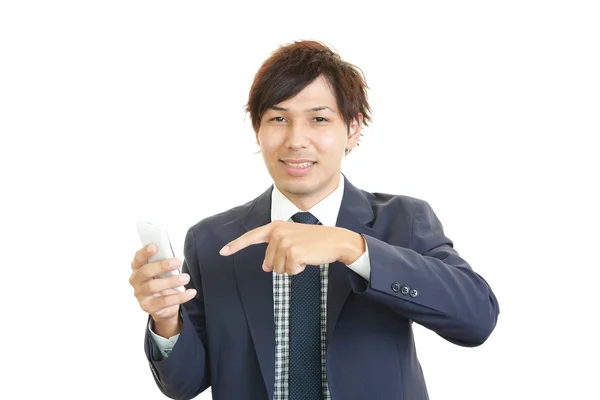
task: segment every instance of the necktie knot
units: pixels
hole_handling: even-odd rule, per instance
[[[309,212],[298,212],[291,217],[294,222],[298,223],[311,224],[315,224],[315,225],[320,223],[316,217],[312,214]]]

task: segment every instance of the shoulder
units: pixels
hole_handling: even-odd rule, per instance
[[[213,237],[219,234],[219,232],[228,231],[239,225],[248,212],[256,200],[256,198],[245,203],[204,218],[193,224],[188,231],[188,235],[191,233],[197,240],[204,241],[208,236]]]
[[[365,197],[369,200],[373,213],[372,228],[380,234],[382,238],[387,238],[404,247],[415,248],[415,242],[433,235],[437,238],[444,237],[443,242],[452,244],[452,242],[444,236],[444,230],[440,221],[429,202],[421,198],[406,195],[377,192],[362,191]]]
[[[361,189],[360,190],[367,199],[376,214],[380,214],[382,212],[389,212],[413,215],[417,212],[421,212],[431,208],[429,204],[426,200],[408,195],[387,193],[388,192],[369,192]]]

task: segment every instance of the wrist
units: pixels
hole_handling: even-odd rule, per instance
[[[366,250],[366,247],[364,239],[361,235],[355,232],[346,229],[342,229],[339,242],[340,246],[338,261],[339,261],[346,265],[350,265],[356,261]]]
[[[178,313],[175,317],[167,319],[158,318],[152,317],[152,328],[155,334],[168,339],[180,333],[182,329],[182,322]]]

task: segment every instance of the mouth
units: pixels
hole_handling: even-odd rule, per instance
[[[288,176],[297,177],[302,177],[308,175],[309,173],[317,162],[313,161],[303,160],[279,160]]]
[[[282,163],[292,168],[299,169],[305,169],[317,163],[313,161],[311,161],[293,162],[289,161],[280,160]]]

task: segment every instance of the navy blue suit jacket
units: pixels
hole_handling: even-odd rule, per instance
[[[441,223],[427,202],[406,196],[366,192],[354,187],[345,177],[345,190],[336,225],[364,235],[369,249],[371,276],[368,282],[340,262],[330,264],[327,309],[327,374],[332,400],[417,400],[428,399],[425,381],[416,353],[412,327],[413,321],[432,330],[445,339],[460,346],[477,346],[485,342],[495,327],[499,312],[498,302],[490,287],[455,250],[450,239],[445,236]],[[248,203],[202,220],[189,229],[185,238],[183,271],[191,275],[188,287],[197,289],[197,296],[182,306],[183,330],[170,356],[161,361],[150,335],[146,331],[145,350],[156,384],[166,396],[175,399],[191,399],[210,386],[216,400],[272,400],[274,385],[275,345],[272,275],[261,269],[267,244],[253,245],[229,257],[222,257],[218,252],[224,245],[250,230],[270,223],[271,188]]]

